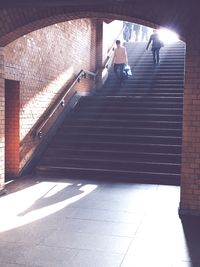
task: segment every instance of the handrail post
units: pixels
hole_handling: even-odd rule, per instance
[[[96,64],[97,68],[99,71],[97,76],[97,80],[96,82],[97,88],[100,88],[102,85],[102,74],[103,68],[102,70],[103,58],[103,19],[97,19],[96,22]]]

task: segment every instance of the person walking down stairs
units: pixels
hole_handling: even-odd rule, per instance
[[[116,42],[116,46],[117,46],[114,52],[113,62],[114,66],[114,72],[120,84],[126,79],[126,76],[124,70],[125,66],[128,64],[128,60],[126,48],[123,46],[121,44],[120,40],[117,40]]]

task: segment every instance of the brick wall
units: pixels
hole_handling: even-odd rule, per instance
[[[4,185],[5,177],[5,153],[4,155],[5,147],[5,126],[4,122],[5,110],[5,97],[4,90],[5,86],[4,75],[4,49],[2,48],[0,48],[0,192]]]
[[[19,82],[10,80],[6,80],[5,85],[5,164],[6,178],[12,177],[18,175],[19,171],[19,134],[20,130],[19,123],[20,99],[19,100],[20,93],[20,86]]]
[[[19,169],[21,169],[31,157],[39,142],[32,140],[31,132],[35,124],[49,106],[56,98],[63,88],[63,85],[69,83],[81,69],[96,71],[96,48],[95,44],[96,40],[95,27],[96,22],[89,19],[79,19],[57,24],[36,31],[26,35],[9,44],[5,48],[5,78],[7,79],[20,81],[20,164]],[[86,81],[77,86],[78,90],[85,91],[91,86],[90,82]]]
[[[182,160],[181,192],[180,213],[185,214],[196,214],[200,215],[200,45],[200,37],[194,33],[192,36],[192,29],[187,37],[186,64],[184,102],[183,130]]]

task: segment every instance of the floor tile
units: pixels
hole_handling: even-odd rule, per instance
[[[43,246],[37,246],[33,247],[24,247],[20,254],[16,256],[16,263],[34,266],[47,267],[64,267],[68,265],[69,267],[69,262],[77,255],[77,251],[75,250],[68,249],[64,248],[53,247]]]
[[[30,265],[19,264],[5,263],[0,263],[0,267],[33,267],[35,266],[28,264]]]
[[[76,257],[75,256],[69,264],[71,265],[69,267],[113,267],[120,267],[120,265],[123,259],[124,255],[120,254],[116,254],[99,252],[87,250],[81,250]]]
[[[124,237],[133,237],[135,234],[139,226],[139,222],[138,224],[128,223],[122,223],[114,222],[106,221],[108,222],[102,221],[77,219],[73,219],[69,218],[70,219],[66,219],[60,227],[59,229],[63,228],[63,227],[68,229],[68,232],[95,234],[96,235],[119,236]]]
[[[33,181],[20,179],[8,188],[8,194],[0,198],[1,219],[0,224],[0,267],[52,267],[95,267],[200,267],[200,220],[195,219],[179,218],[178,211],[180,196],[180,187],[174,186],[102,182],[95,182],[79,180],[42,177],[35,177]],[[24,220],[28,218],[33,220]]]
[[[126,253],[127,250],[130,244],[132,239],[128,237],[119,237],[102,235],[94,234],[79,233],[73,232],[68,232],[64,227],[62,230],[56,231],[47,237],[46,238],[42,243],[42,244],[50,246],[54,246],[70,248],[77,249],[87,249],[96,251],[100,251],[116,253]]]
[[[172,266],[173,267],[199,267],[200,265],[199,263],[195,263],[190,261],[177,261],[173,263]]]
[[[84,208],[72,207],[74,208],[67,209],[65,213],[65,217],[68,218],[84,219],[110,222],[127,223],[131,223],[136,224],[140,223],[143,217],[144,217],[144,213],[142,210],[137,212],[117,211],[104,210],[91,208]]]

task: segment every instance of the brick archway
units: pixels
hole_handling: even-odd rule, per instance
[[[32,7],[12,8],[0,10],[0,15],[2,23],[2,27],[0,29],[0,46],[2,47],[22,36],[31,32],[47,26],[53,25],[53,24],[70,20],[82,18],[90,18],[116,20],[124,20],[141,24],[151,27],[157,27],[159,26],[171,28],[184,38],[185,34],[185,26],[184,19],[186,10],[184,9],[178,12],[177,13],[178,7],[169,9],[166,15],[166,5],[158,5],[153,10],[151,6],[148,2],[141,5],[135,4],[133,10],[133,4],[121,5],[123,4],[112,6],[107,4],[105,8],[102,4],[85,7],[84,4],[70,7],[63,6],[65,7],[56,6],[58,7]]]
[[[196,33],[196,29],[200,23],[198,4],[193,1],[193,5],[188,6],[185,0],[180,5],[180,1],[174,0],[173,4],[169,4],[167,0],[144,0],[140,1],[134,0],[121,0],[116,1],[112,0],[106,1],[102,0],[100,4],[98,0],[88,1],[77,1],[79,0],[69,1],[59,0],[61,1],[52,0],[47,4],[35,4],[35,1],[24,4],[20,6],[5,7],[0,10],[0,46],[3,47],[21,36],[33,31],[56,23],[79,18],[94,18],[117,19],[126,20],[143,24],[152,27],[159,25],[164,27],[173,28],[187,43],[185,88],[184,107],[183,148],[182,171],[182,177],[181,210],[186,213],[200,214],[200,205],[199,196],[200,192],[199,185],[200,170],[199,166],[200,150],[199,144],[200,126],[200,119],[199,112],[200,100],[199,96],[200,72],[199,66],[200,62],[200,50],[199,48],[200,38]],[[2,93],[1,101],[2,105],[0,118],[3,122],[4,114],[4,97]],[[2,144],[1,148],[0,159],[3,167],[4,162],[3,157],[4,153]],[[4,89],[4,80],[2,75],[0,82],[2,92]],[[0,174],[0,182],[3,181],[4,171],[2,167]],[[2,125],[1,129],[2,135],[1,142],[3,145],[4,139],[3,135],[4,130]],[[3,49],[0,50],[1,59],[3,62]],[[0,73],[4,73],[3,68]]]

